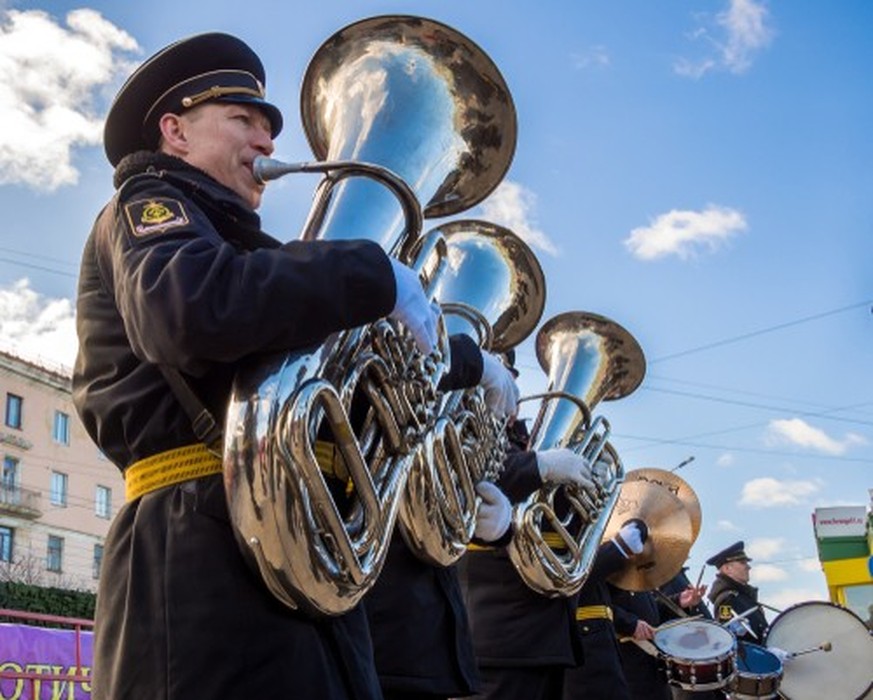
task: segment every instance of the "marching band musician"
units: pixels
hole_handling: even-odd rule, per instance
[[[437,318],[414,272],[389,258],[377,243],[366,241],[279,242],[262,231],[257,213],[263,190],[251,171],[255,156],[269,155],[283,122],[279,110],[264,99],[265,72],[257,55],[240,38],[212,32],[177,41],[135,69],[114,100],[104,126],[105,151],[114,171],[115,194],[98,216],[83,253],[77,304],[78,353],[73,378],[73,400],[93,442],[125,473],[127,496],[107,535],[97,601],[92,695],[97,700],[177,700],[193,698],[293,697],[299,700],[380,700],[364,611],[312,621],[276,600],[243,558],[229,520],[219,457],[209,450],[216,433],[192,424],[198,406],[221,427],[235,369],[248,357],[320,344],[329,334],[390,316],[406,324],[423,353],[435,346]]]
[[[581,660],[577,667],[565,671],[562,700],[629,700],[632,696],[623,665],[617,630],[618,620],[612,598],[613,587],[607,583],[607,578],[625,567],[628,560],[641,552],[648,537],[648,528],[641,519],[633,519],[625,522],[614,538],[601,544],[590,573],[576,599],[576,629],[582,650]]]
[[[739,637],[746,636],[747,640],[761,645],[765,638],[768,626],[767,620],[758,602],[758,589],[749,585],[751,565],[751,560],[744,551],[744,541],[739,541],[722,550],[708,559],[706,564],[717,567],[718,572],[708,594],[708,599],[712,602],[716,620],[721,623],[730,623],[730,630]],[[742,614],[743,620],[734,620]]]
[[[400,533],[395,531],[380,576],[364,600],[372,638],[377,672],[385,700],[444,700],[449,697],[462,697],[473,693],[478,683],[470,631],[455,566],[440,567],[422,561],[408,547]],[[486,403],[499,420],[515,414],[517,408],[518,392],[512,371],[497,356],[480,350],[470,337],[461,334],[452,337],[452,369],[439,385],[445,391],[479,385],[484,386]],[[502,517],[501,504],[484,501],[479,511],[476,534],[481,537],[502,526],[489,524]]]
[[[500,495],[506,493],[506,513],[500,539],[493,538],[499,531],[491,532],[492,546],[472,548],[460,562],[461,580],[471,624],[475,651],[482,684],[477,700],[560,700],[564,691],[564,670],[581,662],[582,645],[576,632],[576,596],[549,598],[532,591],[517,574],[505,548],[511,536],[509,502],[519,502],[546,482],[576,484],[583,488],[591,488],[591,470],[586,459],[565,448],[533,452],[519,451],[510,457],[498,483]],[[520,430],[519,438],[524,439],[524,432]]]

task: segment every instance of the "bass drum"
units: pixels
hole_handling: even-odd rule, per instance
[[[845,700],[862,700],[873,688],[873,638],[863,621],[852,612],[835,604],[819,601],[811,601],[792,606],[773,619],[766,638],[766,646],[781,649],[790,653],[808,652],[783,661],[783,677],[778,692],[788,700],[819,700],[826,698]],[[829,651],[817,649],[822,646],[829,647]]]

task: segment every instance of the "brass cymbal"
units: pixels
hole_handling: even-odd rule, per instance
[[[639,468],[626,473],[625,482],[636,481],[645,481],[661,485],[673,494],[678,497],[688,512],[691,519],[692,531],[692,543],[696,540],[701,529],[702,515],[700,503],[696,494],[690,485],[683,479],[673,472],[657,468]]]
[[[638,518],[644,521],[648,528],[648,538],[641,553],[629,559],[623,569],[610,576],[608,580],[614,585],[622,589],[632,591],[648,591],[659,587],[673,578],[681,569],[688,556],[692,543],[692,526],[689,514],[678,497],[658,484],[646,481],[626,481],[621,486],[619,497],[604,534],[603,541],[611,539],[626,521],[632,518]]]

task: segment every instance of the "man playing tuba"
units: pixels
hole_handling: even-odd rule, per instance
[[[207,446],[216,433],[190,419],[211,415],[220,426],[236,367],[253,355],[318,344],[329,334],[390,316],[404,323],[425,353],[434,346],[437,317],[412,270],[390,259],[377,243],[357,240],[282,243],[263,232],[256,211],[264,190],[251,173],[254,158],[270,154],[283,122],[279,110],[264,99],[265,69],[252,49],[237,37],[210,32],[178,41],[149,58],[124,84],[110,109],[104,132],[106,154],[114,169],[115,195],[99,215],[84,249],[77,304],[78,353],[73,380],[73,397],[79,415],[95,443],[125,474],[127,497],[108,534],[98,596],[94,658],[93,698],[118,700],[285,696],[311,700],[380,699],[363,611],[314,622],[280,604],[244,562],[229,521],[220,461]]]

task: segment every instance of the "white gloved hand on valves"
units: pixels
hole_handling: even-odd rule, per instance
[[[418,275],[415,271],[392,258],[391,263],[396,285],[396,296],[395,305],[389,317],[402,323],[412,336],[418,349],[424,354],[428,354],[434,350],[437,342],[437,331],[440,312],[438,305],[430,303],[425,295]]]
[[[536,456],[538,471],[543,482],[553,484],[571,484],[592,492],[596,489],[592,480],[591,467],[589,461],[568,448],[555,448],[537,452]]]
[[[485,391],[485,401],[488,406],[500,420],[516,414],[519,397],[519,391],[512,374],[502,361],[494,355],[483,351],[482,355],[483,365],[482,377],[480,383]]]
[[[487,481],[481,481],[476,484],[475,488],[477,493],[482,499],[478,510],[474,534],[476,538],[488,542],[496,541],[502,537],[510,527],[512,514],[512,507],[509,500],[495,484]]]

